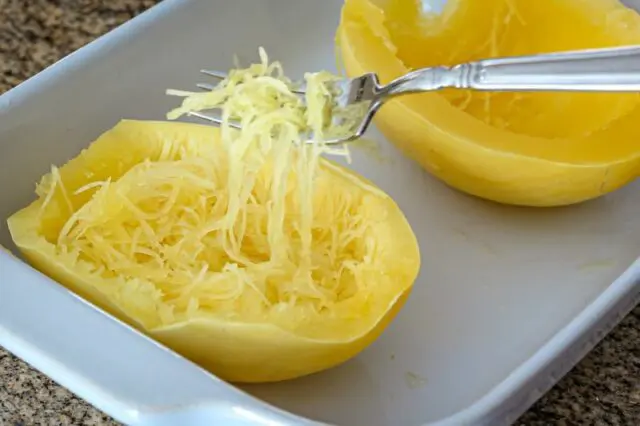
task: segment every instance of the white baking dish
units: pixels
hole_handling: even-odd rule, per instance
[[[0,252],[0,343],[118,420],[131,424],[306,425],[308,419],[342,425],[498,425],[511,423],[574,364],[639,300],[640,262],[635,262],[640,249],[640,187],[634,184],[608,197],[576,207],[540,210],[505,207],[465,196],[434,180],[373,132],[389,162],[357,155],[353,167],[388,191],[404,210],[420,240],[423,257],[422,272],[406,308],[379,341],[354,360],[338,368],[310,377],[281,384],[244,387],[248,395],[222,382],[90,306],[10,255]],[[54,163],[59,164],[75,155],[93,139],[122,118],[161,119],[177,100],[164,96],[164,88],[189,88],[197,81],[199,68],[229,69],[234,53],[253,60],[260,44],[295,77],[307,70],[334,69],[333,37],[341,4],[340,0],[168,0],[1,97],[0,100],[0,244],[12,247],[3,219],[32,200],[35,181]]]

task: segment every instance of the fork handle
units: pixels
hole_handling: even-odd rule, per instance
[[[497,91],[547,91],[640,92],[640,45],[620,47],[582,50],[545,54],[489,59],[448,67],[439,67],[420,69],[406,75],[387,85],[386,95],[393,95],[429,91],[449,87]]]

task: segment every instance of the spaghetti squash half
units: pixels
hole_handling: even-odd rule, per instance
[[[453,89],[395,98],[377,113],[376,124],[385,136],[432,174],[453,187],[470,194],[502,203],[529,206],[555,206],[572,204],[595,198],[619,188],[637,177],[640,160],[640,95],[636,93],[538,93],[486,92]],[[431,13],[420,0],[345,0],[337,38],[346,71],[349,77],[375,71],[384,84],[416,68],[460,63],[488,58],[640,43],[640,15],[617,0],[449,0],[441,14]]]
[[[66,164],[43,177],[37,189],[39,199],[7,220],[14,241],[29,263],[78,294],[228,381],[264,382],[288,379],[326,369],[353,357],[377,337],[402,306],[418,272],[420,260],[415,236],[401,211],[390,197],[361,177],[322,158],[318,162],[312,195],[312,209],[305,214],[296,190],[303,182],[292,171],[280,215],[282,226],[276,240],[269,230],[274,213],[272,194],[273,174],[268,169],[256,174],[245,204],[241,204],[231,228],[224,221],[237,194],[229,193],[230,160],[217,128],[186,123],[123,121]],[[301,225],[309,219],[310,241],[306,252]]]

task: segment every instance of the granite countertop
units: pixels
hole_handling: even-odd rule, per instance
[[[160,0],[0,0],[0,93],[4,92],[58,59],[155,4]],[[640,425],[640,307],[638,307],[584,360],[518,421],[520,425],[580,424],[597,425]],[[0,348],[0,426],[33,425],[115,425],[114,421]]]

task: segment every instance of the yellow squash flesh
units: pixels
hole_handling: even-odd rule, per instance
[[[398,98],[385,105],[377,115],[376,124],[387,138],[431,173],[453,187],[473,195],[503,203],[532,206],[553,206],[573,204],[600,196],[619,188],[637,176],[640,158],[640,98],[638,94],[575,93],[496,93],[447,90]],[[418,0],[345,0],[337,38],[346,71],[349,77],[375,71],[385,83],[415,68],[439,65],[449,65],[483,58],[640,43],[640,15],[615,0],[548,0],[542,5],[530,0],[450,0],[441,16],[424,13]]]
[[[124,121],[101,137],[77,157],[58,170],[66,195],[58,191],[45,202],[45,195],[9,218],[8,223],[13,240],[24,256],[33,266],[93,303],[227,380],[237,382],[264,382],[284,380],[316,372],[336,365],[354,356],[378,337],[402,306],[418,273],[420,261],[416,239],[408,223],[394,201],[363,178],[322,159],[318,178],[329,183],[322,187],[336,192],[347,191],[360,197],[361,203],[354,207],[373,220],[364,237],[378,246],[375,273],[367,276],[371,291],[361,297],[357,294],[326,311],[297,313],[289,318],[287,305],[271,316],[246,319],[219,314],[215,309],[200,309],[197,315],[180,314],[163,320],[163,312],[173,308],[163,301],[163,295],[149,283],[135,277],[113,276],[99,269],[91,259],[61,250],[56,243],[60,230],[72,213],[67,206],[76,211],[91,200],[92,191],[77,192],[89,183],[110,180],[114,184],[133,167],[145,161],[170,161],[182,156],[206,157],[220,151],[219,131],[215,128],[184,123]]]

